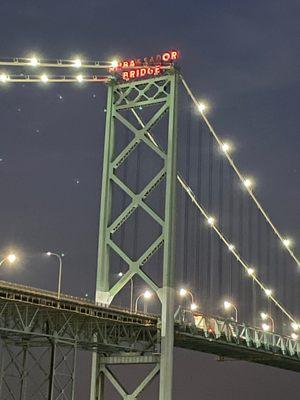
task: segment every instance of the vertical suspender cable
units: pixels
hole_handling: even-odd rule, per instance
[[[253,262],[253,204],[251,198],[248,198],[248,260],[250,264],[251,266]],[[255,287],[254,281],[252,279],[252,284],[248,293],[250,293],[249,303],[248,303],[250,308],[248,316],[249,320],[255,321],[255,317],[253,311],[254,307]],[[252,316],[251,313],[251,309],[252,311]]]
[[[222,157],[220,157],[219,162],[219,217],[218,215],[219,225],[220,229],[223,230],[223,210],[224,198],[223,194],[224,190],[224,161]],[[218,242],[218,270],[217,268],[218,275],[217,273],[218,281],[218,298],[220,298],[223,293],[223,270],[224,272],[223,263],[223,244],[220,239]]]
[[[261,221],[260,214],[257,209],[256,211],[256,215],[257,229],[257,265],[260,266],[262,265],[262,261],[261,242]],[[261,305],[261,298],[258,305],[257,297],[255,295],[255,305],[254,309],[255,317],[257,314],[257,307]]]
[[[239,250],[241,254],[244,254],[244,193],[240,191],[239,195],[238,216],[238,233],[239,239],[238,237]],[[241,270],[239,270],[238,277],[238,282],[239,282],[237,290],[238,290],[238,298],[241,299],[242,304],[243,306],[245,302],[244,283],[243,275]]]
[[[183,277],[184,283],[187,283],[188,273],[188,261],[189,253],[188,249],[189,245],[189,203],[189,199],[185,196],[184,219],[184,270]],[[186,178],[189,183],[190,180],[190,172],[191,164],[190,166],[191,142],[191,113],[189,113],[188,116],[186,130],[186,149],[185,170]]]
[[[202,286],[200,279],[201,279],[201,271],[204,265],[200,262],[202,254],[202,245],[201,224],[197,224],[196,239],[196,270],[195,281],[196,289],[199,294],[200,291],[200,297],[202,296],[202,292],[199,290]],[[202,147],[203,127],[200,121],[198,128],[198,140],[197,163],[197,194],[198,198],[201,198],[202,174],[201,176],[202,170]]]
[[[203,288],[203,273],[201,274],[203,267],[202,259],[203,239],[203,235],[201,235],[201,231],[202,225],[197,223],[196,251],[196,268],[197,274],[195,282],[196,284],[197,290],[202,298],[203,294],[200,289]],[[201,192],[202,186],[202,148],[203,130],[203,126],[200,120],[198,128],[198,140],[197,163],[197,194],[198,198],[201,198],[202,190]]]
[[[266,281],[269,283],[271,280],[271,273],[270,268],[271,268],[270,264],[271,246],[271,239],[269,226],[266,224],[265,223],[266,233]],[[272,315],[272,304],[269,300],[269,307],[268,311],[269,315]]]
[[[212,210],[213,192],[212,193],[213,185],[213,140],[212,136],[209,136],[208,160],[208,210],[211,215]],[[212,292],[212,241],[213,237],[212,236],[213,232],[211,228],[208,231],[208,235],[207,258],[207,285],[208,295],[207,297],[208,301],[209,306],[212,300],[211,298]]]
[[[229,170],[229,186],[228,190],[229,194],[229,215],[228,213],[229,221],[229,237],[232,238],[233,236],[233,222],[234,218],[233,214],[234,206],[233,185],[234,181],[234,175],[233,171],[230,167]],[[228,255],[229,265],[229,269],[228,267],[229,273],[229,293],[228,293],[230,297],[232,296],[233,288],[232,270],[233,264],[233,256],[231,252]]]

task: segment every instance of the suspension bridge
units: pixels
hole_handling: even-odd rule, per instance
[[[119,399],[140,399],[154,381],[159,382],[150,398],[172,400],[173,347],[177,347],[214,354],[222,358],[236,359],[294,371],[300,371],[299,311],[297,307],[300,262],[293,250],[292,241],[281,233],[255,194],[255,181],[243,173],[233,159],[232,145],[217,134],[208,119],[206,105],[198,100],[184,78],[177,65],[179,53],[173,49],[153,57],[109,62],[73,60],[44,61],[34,58],[0,59],[0,66],[13,71],[0,73],[0,83],[7,86],[16,83],[39,83],[44,86],[52,83],[107,84],[107,98],[98,247],[97,277],[94,301],[8,282],[0,281],[0,334],[1,340],[0,397],[5,400],[24,399],[76,400],[76,368],[81,352],[92,354],[90,393],[90,400],[108,399],[106,381],[113,387]],[[133,389],[128,389],[121,379],[123,367],[127,372],[137,364],[146,374]],[[139,312],[138,302],[144,299],[152,296],[151,307]],[[68,71],[67,75],[43,74],[43,67]],[[97,70],[105,71],[103,75],[96,75]],[[289,291],[289,281],[295,282]]]

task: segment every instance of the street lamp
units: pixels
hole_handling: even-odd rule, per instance
[[[7,261],[11,264],[13,264],[16,260],[17,258],[15,254],[9,254],[7,257],[3,258],[0,262],[0,266]]]
[[[191,299],[191,303],[190,307],[191,311],[195,311],[198,307],[198,305],[194,302],[194,298],[192,292],[184,288],[180,288],[179,293],[180,296],[183,297],[187,297],[185,296],[190,295]]]
[[[262,329],[266,332],[267,332],[271,329],[270,328],[269,324],[263,323],[262,324]]]
[[[300,325],[296,322],[292,322],[291,324],[291,328],[292,327],[294,331],[298,331],[300,327]]]
[[[133,303],[134,287],[133,278],[130,278],[130,312],[133,312]],[[124,275],[125,274],[121,271],[118,273],[118,277],[122,278]]]
[[[61,286],[62,268],[62,257],[64,256],[63,252],[60,256],[59,254],[48,251],[46,254],[48,255],[46,256],[54,256],[58,258],[59,262],[59,269],[58,282],[58,286],[57,295],[58,299],[60,298],[61,290]]]
[[[291,336],[293,340],[297,340],[299,336],[299,335],[294,332],[293,333],[292,331]]]
[[[269,320],[271,323],[272,332],[276,331],[275,330],[275,327],[274,320],[271,316],[264,312],[262,312],[261,311],[260,316],[262,320],[262,321],[266,321],[262,324],[263,330],[267,330],[269,329],[265,329],[263,328],[267,326],[269,325],[265,322]]]
[[[190,295],[192,303],[194,303],[194,298],[192,293],[188,290],[184,288],[180,288],[179,293],[180,296],[183,297],[187,297],[185,296]]]
[[[224,301],[223,305],[224,305],[225,310],[228,310],[232,308],[235,310],[235,322],[239,321],[238,320],[238,311],[236,306],[230,302],[228,301]]]
[[[146,305],[146,301],[148,301],[151,297],[152,299],[152,295],[153,295],[151,291],[147,290],[146,290],[138,296],[135,302],[135,312],[139,311],[138,310],[138,302],[141,297],[143,297],[145,301],[144,302],[144,312],[147,312]]]

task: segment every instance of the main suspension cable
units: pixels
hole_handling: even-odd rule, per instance
[[[245,185],[245,178],[238,168],[233,159],[227,151],[223,151],[229,163],[245,187],[245,188],[251,197],[262,214],[284,246],[297,265],[300,266],[300,261],[299,259],[289,245],[289,241],[282,236],[279,231],[271,220],[269,216],[257,198],[254,194],[252,189],[250,185]],[[220,147],[223,148],[224,144],[217,134],[205,115],[203,110],[198,109],[199,104],[191,90],[182,75],[179,75],[185,89],[200,113],[208,128]]]
[[[298,323],[291,314],[274,296],[271,292],[257,276],[254,271],[241,256],[235,248],[217,226],[214,222],[211,226],[230,251],[252,279],[264,292],[271,301],[294,323],[298,325]],[[177,179],[183,189],[188,195],[197,208],[206,219],[206,221],[209,221],[211,217],[196,197],[190,186],[186,183],[179,173],[177,173]],[[135,110],[131,108],[132,113],[140,124],[142,128],[145,128],[145,125],[141,118]],[[156,146],[160,148],[160,144],[156,141],[151,133],[147,131],[146,135],[152,142]]]

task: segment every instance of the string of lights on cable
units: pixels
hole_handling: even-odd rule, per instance
[[[188,195],[197,208],[205,218],[208,225],[216,232],[218,236],[227,247],[229,251],[233,254],[238,262],[243,268],[247,274],[258,286],[262,290],[269,300],[273,302],[275,306],[279,308],[289,319],[294,330],[296,330],[300,328],[299,324],[289,311],[277,300],[272,290],[266,286],[258,276],[257,271],[245,261],[239,253],[234,244],[231,243],[222,232],[220,228],[217,226],[216,219],[208,214],[208,213],[197,198],[190,186],[189,186],[179,174],[177,174],[177,179],[183,189]],[[145,126],[141,118],[136,111],[132,109],[131,111],[141,126],[145,128]],[[158,143],[150,132],[146,132],[147,137],[150,139],[155,146],[160,147]]]
[[[44,84],[51,83],[72,83],[76,82],[80,83],[87,82],[93,82],[95,83],[106,82],[111,78],[108,76],[87,76],[80,74],[73,76],[49,76],[48,74],[36,75],[26,75],[22,74],[18,75],[8,75],[2,73],[0,76],[0,83],[37,83],[39,82]]]
[[[209,129],[210,132],[213,136],[222,150],[228,161],[240,180],[243,186],[247,191],[265,219],[281,242],[283,246],[288,252],[297,265],[300,266],[300,260],[292,249],[291,247],[293,243],[291,239],[286,237],[283,237],[272,221],[270,217],[261,204],[253,192],[254,182],[250,177],[247,177],[242,174],[230,154],[231,148],[230,144],[222,141],[212,126],[205,114],[206,106],[204,103],[199,103],[185,80],[182,75],[180,77],[184,87],[192,100],[204,121]]]
[[[28,58],[10,58],[0,59],[0,65],[4,66],[25,67],[40,67],[63,68],[70,68],[77,69],[81,68],[96,69],[105,69],[114,68],[118,66],[118,61],[114,60],[106,62],[98,61],[93,61],[81,60],[80,58],[76,58],[71,60],[60,60],[62,59],[54,60],[41,60],[34,56]]]
[[[208,213],[198,200],[190,187],[179,174],[177,178],[183,188],[197,208],[205,218],[209,226],[216,232],[218,236],[223,242],[227,247],[230,252],[234,255],[236,259],[245,270],[248,276],[252,278],[258,285],[262,289],[265,294],[292,322],[294,327],[296,323],[297,327],[299,325],[291,314],[275,297],[272,290],[265,285],[258,277],[257,273],[242,257],[237,250],[234,244],[231,243],[217,226],[216,219],[208,214]]]
[[[34,56],[27,58],[20,58],[0,59],[0,66],[29,68],[35,71],[38,69],[47,68],[58,68],[78,70],[81,69],[87,69],[92,70],[103,69],[108,71],[112,68],[115,68],[118,64],[117,60],[107,62],[95,61],[88,61],[77,58],[70,60],[56,60],[52,61],[48,60],[41,60]],[[107,82],[112,76],[101,76],[93,74],[86,74],[82,72],[72,75],[50,75],[44,71],[40,74],[9,74],[6,72],[0,72],[0,83],[36,83],[40,82],[45,84],[50,83],[72,83],[77,82],[81,83],[86,82],[91,82],[96,83]]]

